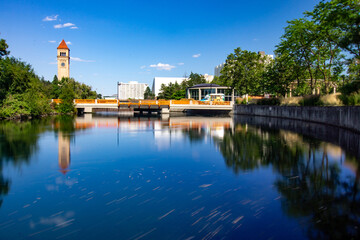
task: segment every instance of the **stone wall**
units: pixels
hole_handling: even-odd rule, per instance
[[[353,130],[360,132],[360,106],[353,106],[331,107],[307,107],[285,106],[272,106],[250,105],[234,105],[234,114],[237,115],[261,116],[274,117],[299,120],[320,123],[341,127]]]

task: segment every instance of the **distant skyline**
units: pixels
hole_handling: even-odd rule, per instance
[[[302,17],[303,11],[311,11],[320,0],[314,0],[232,1],[202,1],[126,1],[89,1],[26,1],[13,0],[0,2],[0,37],[7,41],[11,55],[30,63],[39,76],[51,81],[57,72],[56,57],[56,49],[63,38],[70,49],[70,76],[81,82],[91,86],[98,92],[104,95],[110,95],[116,93],[117,82],[137,81],[151,86],[154,77],[181,77],[192,72],[213,75],[215,66],[224,62],[228,54],[238,47],[252,51],[263,51],[267,54],[272,54],[289,20]]]

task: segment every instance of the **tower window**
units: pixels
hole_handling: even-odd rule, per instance
[[[66,52],[60,52],[60,56],[66,56]]]

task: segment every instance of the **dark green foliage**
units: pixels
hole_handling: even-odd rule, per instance
[[[8,46],[5,40],[4,39],[0,39],[0,59],[4,56],[6,56],[10,54],[10,51],[7,50]]]
[[[155,97],[154,92],[153,94],[149,87],[147,87],[144,93],[144,99],[155,99]]]
[[[16,59],[12,57],[10,58],[7,57],[3,59],[0,59],[0,101],[5,99],[7,94],[16,94],[23,93],[34,83],[39,80],[30,65],[26,63]]]
[[[280,105],[280,101],[279,98],[262,98],[264,99],[260,99],[255,103],[258,105]]]
[[[321,95],[310,95],[308,96],[304,96],[303,99],[302,98],[299,102],[299,104],[302,106],[324,106],[324,103],[321,101],[320,96]]]
[[[20,94],[11,94],[13,95],[8,95],[8,96],[3,102],[2,107],[0,111],[0,118],[20,118],[29,117],[31,114],[30,108],[28,104],[24,99],[24,95]]]
[[[360,105],[360,80],[355,80],[355,81],[345,84],[340,90],[342,94],[339,97],[343,104],[348,105]]]
[[[67,85],[73,90],[75,99],[96,99],[98,96],[97,92],[92,90],[91,86],[89,86],[83,83],[80,83],[76,81],[72,78],[63,78],[59,81],[57,77],[55,75],[52,84],[52,98],[55,99],[60,98],[60,96],[64,90],[64,86]]]
[[[71,114],[75,113],[75,109],[73,101],[75,97],[75,94],[72,87],[73,87],[72,84],[65,84],[62,88],[62,92],[60,96],[59,96],[62,101],[59,105],[58,110],[60,113],[67,114]]]
[[[222,74],[218,82],[225,86],[229,86],[236,90],[241,94],[245,94],[256,95],[262,94],[264,89],[263,79],[263,75],[265,68],[265,62],[268,60],[265,57],[257,53],[238,48],[233,51],[235,52],[228,55],[225,65],[221,72]]]
[[[326,1],[322,0],[314,9],[312,12],[308,12],[307,14],[313,17],[314,21],[323,27],[324,30],[328,39],[339,47],[346,51],[350,54],[356,59],[360,59],[360,51],[359,53],[360,45],[360,5],[358,0],[336,0]]]

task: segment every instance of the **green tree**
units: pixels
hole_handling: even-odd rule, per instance
[[[0,59],[5,56],[9,55],[10,53],[11,52],[7,50],[8,48],[8,46],[5,40],[4,39],[0,39]]]
[[[245,50],[241,50],[241,48],[238,48],[233,51],[235,52],[228,55],[225,65],[221,72],[222,74],[220,78],[223,85],[231,87],[236,90],[241,94],[250,94],[257,95],[263,93],[262,76],[264,71],[267,60],[265,57],[260,54],[253,52]]]
[[[188,79],[182,82],[183,91],[184,89],[185,91],[187,87],[191,87],[198,84],[206,83],[206,80],[204,76],[200,74],[191,72]]]
[[[307,15],[311,16],[317,24],[321,25],[326,35],[326,38],[333,42],[339,47],[351,54],[351,55],[357,59],[360,59],[360,4],[358,0],[336,0],[326,1],[322,0],[319,4],[315,6],[314,10],[311,12],[307,12]]]
[[[152,92],[149,87],[147,87],[144,93],[144,99],[154,99],[155,97],[155,96]]]
[[[70,83],[65,83],[62,87],[61,95],[59,96],[62,101],[61,102],[59,105],[58,109],[60,113],[67,114],[71,113],[70,114],[75,112],[75,109],[73,101],[75,97],[75,95],[72,84]]]

